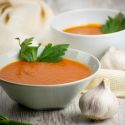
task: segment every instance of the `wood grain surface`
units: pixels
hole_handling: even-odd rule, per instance
[[[61,110],[47,111],[36,111],[29,109],[19,105],[15,102],[10,99],[3,90],[3,89],[0,88],[0,113],[6,114],[9,117],[13,119],[25,122],[31,123],[34,125],[125,125],[125,99],[119,99],[119,109],[118,113],[114,116],[114,118],[104,121],[100,122],[93,122],[86,120],[88,119],[83,118],[79,109],[78,104],[79,96],[66,108]],[[94,7],[101,8],[99,7],[106,8],[110,8],[122,10],[125,10],[125,0],[104,0],[106,1],[98,0],[45,0],[50,6],[54,11],[55,13],[59,13],[65,11],[73,9],[90,8],[96,8]]]
[[[78,103],[79,99],[79,96],[67,107],[65,109],[49,111],[37,111],[29,109],[18,104],[10,99],[6,94],[2,88],[0,88],[0,113],[6,114],[9,117],[13,119],[25,122],[31,123],[34,125],[125,125],[125,100],[123,99],[119,99],[119,109],[118,113],[114,116],[114,118],[104,121],[98,122],[93,122],[88,120],[83,117],[79,109]]]

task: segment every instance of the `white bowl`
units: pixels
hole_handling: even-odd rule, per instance
[[[63,108],[69,104],[74,97],[86,86],[91,79],[95,77],[96,74],[100,67],[100,64],[97,58],[93,57],[93,56],[81,51],[72,49],[70,49],[66,52],[65,56],[74,60],[76,60],[87,65],[93,70],[93,74],[81,80],[76,81],[64,84],[52,85],[33,85],[27,84],[27,85],[22,83],[20,84],[14,83],[4,80],[1,79],[0,82],[1,85],[8,95],[10,97],[17,102],[27,107],[34,109],[39,109],[58,108]],[[1,68],[10,63],[17,60],[18,59],[17,52],[16,53],[12,53],[7,55],[1,55],[0,58],[0,66]]]
[[[87,24],[90,23],[97,23],[104,24],[108,16],[114,16],[119,12],[118,10],[102,9],[84,9],[82,10],[77,10],[66,12],[56,16],[52,22],[51,27],[52,38],[55,43],[69,43],[71,46],[71,48],[79,49],[92,54],[100,58],[105,51],[105,50],[112,46],[125,49],[125,30],[124,30],[117,32],[108,34],[96,35],[82,35],[74,34],[63,32],[63,29],[74,26]]]

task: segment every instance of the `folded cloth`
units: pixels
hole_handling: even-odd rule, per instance
[[[111,89],[117,97],[121,98],[125,98],[125,71],[117,70],[104,69],[100,69],[99,72],[98,72],[96,77],[90,81],[90,82],[83,91],[84,92],[86,92],[95,87],[103,80],[101,79],[108,78],[110,81],[110,87]]]

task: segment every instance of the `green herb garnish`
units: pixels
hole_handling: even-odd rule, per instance
[[[22,60],[30,62],[58,62],[62,60],[63,59],[62,56],[66,53],[64,52],[68,49],[69,45],[70,44],[64,44],[52,45],[52,43],[50,43],[47,45],[45,47],[41,53],[39,54],[38,55],[38,50],[41,45],[40,43],[38,46],[31,46],[32,44],[32,42],[34,38],[32,37],[27,39],[26,39],[21,43],[20,44],[21,49],[20,51],[19,58]],[[15,38],[19,40],[20,43],[20,39],[19,38]]]
[[[33,124],[24,123],[13,120],[12,120],[1,114],[0,115],[0,125],[31,125]]]
[[[31,45],[34,38],[32,37],[28,39],[26,39],[21,43],[20,44],[21,50],[20,49],[20,54],[19,55],[20,59],[25,60],[29,62],[37,61],[37,53],[38,49],[40,46],[41,45],[37,46],[29,46]],[[19,40],[19,43],[20,41],[20,39],[19,38],[15,38]]]
[[[67,49],[69,45],[67,44],[61,44],[53,46],[50,42],[47,46],[46,45],[43,51],[40,55],[38,59],[38,61],[47,62],[58,62],[62,60],[62,56],[66,53],[65,52]]]
[[[111,33],[123,30],[125,29],[125,17],[121,12],[119,13],[114,17],[112,17],[108,16],[108,18],[105,24],[102,26],[101,31],[104,33]]]

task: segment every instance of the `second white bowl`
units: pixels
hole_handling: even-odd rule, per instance
[[[97,23],[104,24],[108,16],[115,16],[115,15],[120,12],[118,10],[102,9],[86,9],[82,10],[78,10],[67,12],[66,12],[55,17],[55,18],[52,23],[51,27],[52,31],[52,38],[55,43],[69,43],[71,48],[79,49],[92,54],[98,57],[101,57],[106,50],[107,49],[112,46],[125,49],[125,30],[120,31],[115,33],[99,35],[82,35],[67,33],[63,32],[63,29],[74,26],[87,24],[90,23]]]

